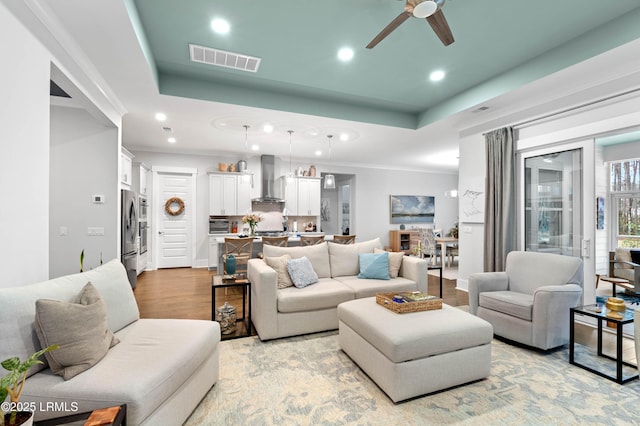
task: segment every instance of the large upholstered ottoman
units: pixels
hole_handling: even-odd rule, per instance
[[[365,298],[341,303],[337,309],[339,324],[339,345],[395,403],[400,401],[484,378],[490,374],[493,327],[487,322],[462,310],[443,304],[442,309],[404,314],[395,313],[377,304],[374,298]]]

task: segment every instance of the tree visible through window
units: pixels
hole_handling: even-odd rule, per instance
[[[618,247],[640,247],[640,160],[628,160],[611,164],[611,185],[610,190],[616,211],[615,216],[617,220],[617,234],[616,238]]]

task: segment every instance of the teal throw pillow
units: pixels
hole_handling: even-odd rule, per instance
[[[309,259],[305,256],[297,259],[292,259],[287,262],[287,269],[294,286],[298,288],[302,288],[314,283],[318,283],[318,277]]]
[[[382,253],[359,253],[360,271],[358,278],[363,278],[387,280],[390,280],[389,269],[389,256],[387,251]]]

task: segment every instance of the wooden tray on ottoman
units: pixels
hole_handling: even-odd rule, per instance
[[[394,296],[398,295],[403,296],[429,296],[425,293],[415,292],[398,292],[394,293],[376,293],[376,302],[380,305],[396,313],[405,313],[441,309],[442,307],[442,299],[432,296],[426,300],[407,301],[400,303],[393,301]]]

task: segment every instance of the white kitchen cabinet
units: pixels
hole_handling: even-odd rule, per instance
[[[316,216],[320,216],[321,196],[321,179],[317,178],[298,178],[298,209],[299,215]]]
[[[209,215],[218,216],[244,215],[251,207],[250,193],[251,189],[250,184],[250,179],[246,179],[245,174],[219,173],[209,173]]]
[[[121,183],[126,186],[126,190],[127,189],[131,188],[133,179],[132,174],[132,161],[134,156],[128,151],[124,148],[122,148],[121,153],[120,159],[121,165]]]
[[[297,177],[291,178],[281,177],[280,193],[281,197],[285,200],[288,216],[320,216],[321,192],[321,178],[303,177]]]
[[[143,163],[133,163],[132,168],[132,174],[133,178],[132,183],[132,189],[139,194],[144,195],[150,195],[150,188],[148,188],[148,175],[150,172],[150,168]]]
[[[237,186],[237,206],[236,215],[243,215],[251,210],[251,175],[248,174],[245,174],[237,176],[238,181]]]
[[[218,265],[218,259],[219,255],[218,244],[217,240],[220,236],[213,235],[209,235],[208,263],[208,269],[217,269]]]

